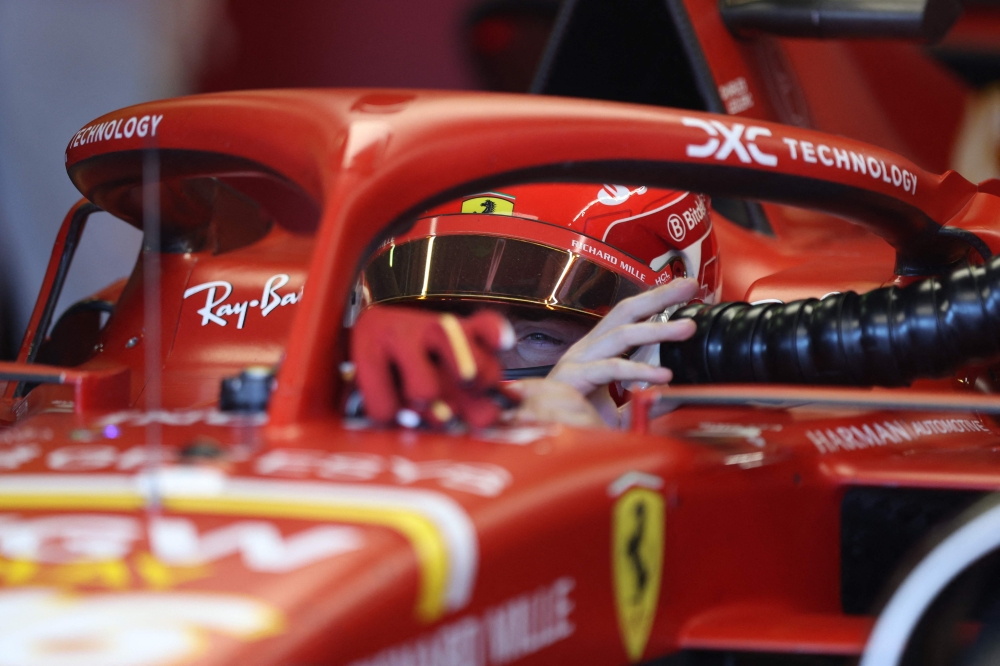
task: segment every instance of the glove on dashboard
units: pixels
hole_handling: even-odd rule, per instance
[[[738,382],[834,384],[862,386],[898,386],[910,384],[914,379],[945,376],[970,363],[1000,357],[1000,255],[980,267],[962,267],[945,276],[921,279],[905,287],[882,287],[861,295],[851,292],[781,304],[724,303],[713,305],[689,305],[677,311],[670,319],[692,318],[698,326],[695,335],[686,341],[660,345],[661,365],[673,369],[675,384]]]
[[[356,378],[369,418],[383,423],[392,421],[403,408],[414,410],[427,422],[438,424],[458,418],[477,428],[487,425],[498,418],[500,409],[489,394],[496,390],[502,378],[502,370],[495,352],[511,347],[515,340],[511,325],[499,314],[484,310],[470,317],[401,307],[373,306],[362,312],[354,326],[351,341],[351,358],[356,368]]]

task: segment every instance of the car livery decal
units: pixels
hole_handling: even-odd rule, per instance
[[[419,563],[420,579],[415,611],[417,618],[427,623],[464,606],[470,601],[478,566],[478,540],[471,519],[459,504],[442,493],[421,489],[306,481],[278,481],[218,476],[216,484],[192,477],[188,469],[166,468],[154,475],[28,475],[6,478],[0,489],[0,503],[8,510],[95,509],[133,511],[142,508],[154,494],[165,511],[201,514],[330,521],[385,527],[397,531],[409,541]]]
[[[697,128],[705,132],[706,140],[703,144],[688,144],[685,148],[685,155],[690,158],[724,161],[734,156],[742,163],[773,167],[778,167],[779,155],[765,152],[756,143],[757,138],[768,137],[780,138],[787,150],[789,159],[866,175],[901,189],[912,196],[916,194],[917,174],[895,164],[886,164],[885,160],[859,151],[788,137],[775,137],[767,127],[688,117],[681,117],[683,126]]]
[[[423,666],[497,666],[511,663],[534,654],[573,635],[577,629],[572,617],[576,603],[571,595],[577,584],[573,577],[563,576],[550,583],[516,596],[487,609],[482,613],[465,615],[415,639],[389,647],[373,655],[351,662],[349,666],[397,666],[401,664],[419,664]]]
[[[178,663],[202,655],[212,634],[249,641],[257,640],[282,632],[286,621],[279,611],[258,600],[231,594],[184,592],[140,592],[90,595],[67,595],[56,590],[31,589],[0,591],[0,666],[91,666],[95,664],[112,664],[116,666],[153,666]]]
[[[93,123],[84,127],[75,134],[67,149],[98,141],[109,141],[115,139],[130,138],[134,135],[141,138],[146,136],[155,137],[159,125],[164,118],[163,114],[149,114],[140,116],[132,116],[126,119],[120,118],[100,123]]]

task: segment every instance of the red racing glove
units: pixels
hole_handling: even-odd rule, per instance
[[[444,424],[457,418],[475,427],[487,426],[498,418],[501,409],[492,398],[502,379],[502,369],[495,352],[511,348],[515,341],[513,329],[504,317],[492,311],[482,311],[470,317],[399,307],[373,306],[362,312],[354,326],[351,342],[351,356],[368,418],[383,423],[393,421],[403,408],[414,411],[425,421],[434,425]]]

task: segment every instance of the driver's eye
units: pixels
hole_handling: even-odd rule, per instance
[[[521,342],[528,342],[535,345],[560,346],[566,343],[562,340],[540,332],[533,332],[522,337]]]

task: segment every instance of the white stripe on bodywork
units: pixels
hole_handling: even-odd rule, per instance
[[[345,484],[311,481],[279,481],[242,477],[221,476],[211,469],[201,470],[211,473],[216,483],[193,483],[187,490],[184,483],[169,480],[174,470],[184,477],[190,468],[161,468],[155,487],[157,496],[163,500],[198,499],[214,499],[236,501],[283,501],[303,505],[349,507],[379,510],[406,511],[418,514],[436,527],[442,538],[449,559],[445,589],[445,605],[451,612],[467,605],[472,595],[478,567],[478,540],[474,525],[462,506],[445,494],[429,490],[377,485]],[[42,495],[53,499],[85,496],[92,497],[147,499],[153,487],[149,476],[108,474],[78,475],[13,475],[0,478],[0,509],[5,496]]]

